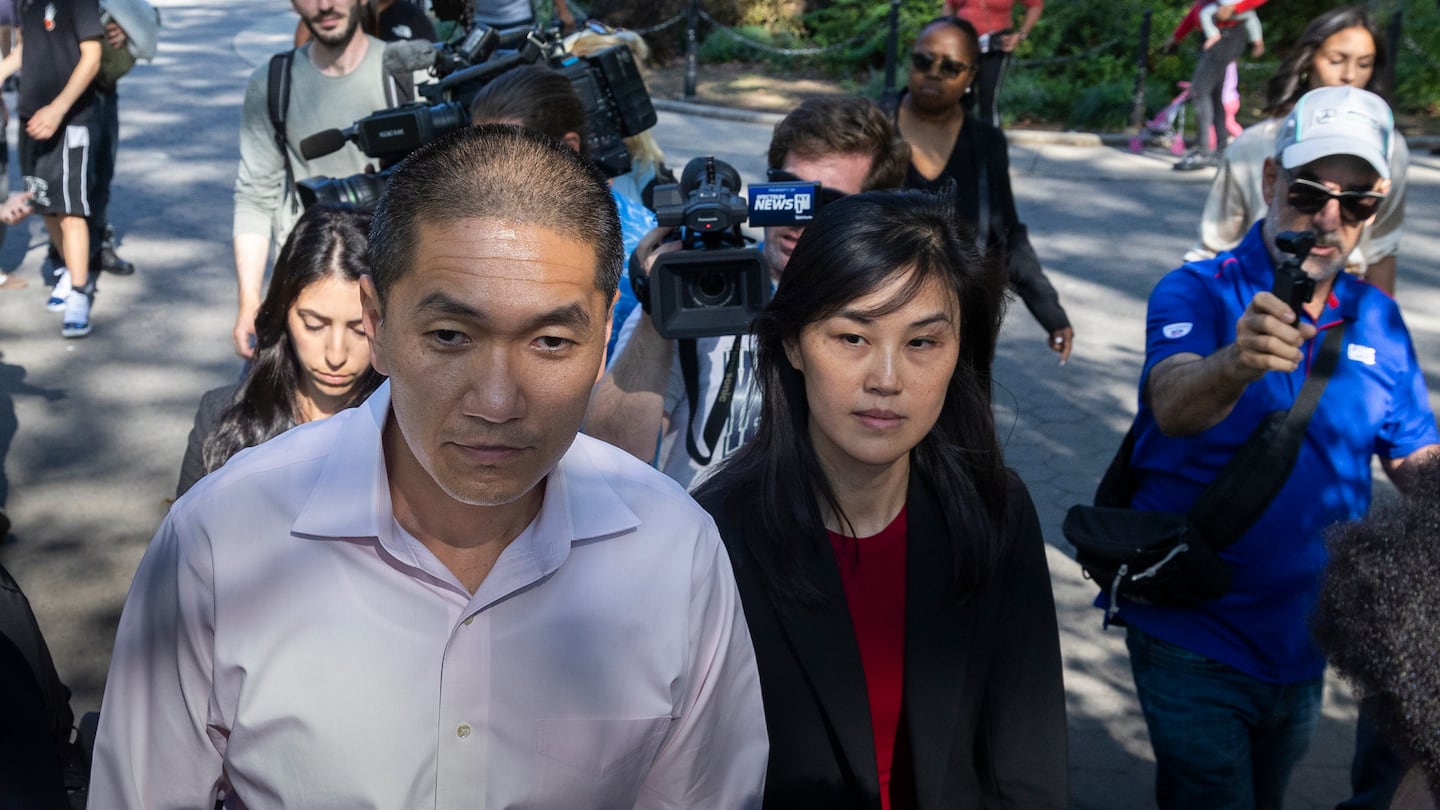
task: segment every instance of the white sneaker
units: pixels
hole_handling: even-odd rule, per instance
[[[52,290],[49,298],[46,303],[47,310],[51,312],[61,312],[66,310],[68,298],[73,289],[70,275],[67,268],[62,268],[59,278]]]
[[[63,309],[64,313],[61,332],[62,336],[66,338],[78,338],[87,336],[91,331],[90,315],[91,303],[89,296],[78,290],[71,290],[66,297]]]

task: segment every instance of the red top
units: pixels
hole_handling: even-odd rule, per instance
[[[978,34],[985,34],[1003,30],[1015,30],[1014,13],[1015,0],[946,0],[945,6],[948,12],[969,22],[976,28]],[[1020,0],[1021,4],[1027,7],[1043,7],[1043,0]]]
[[[867,688],[883,810],[913,806],[913,768],[903,748],[897,756],[897,742],[906,747],[901,730],[903,685],[907,524],[904,507],[890,525],[875,536],[857,539],[829,532],[856,637]],[[897,778],[892,786],[892,771]]]

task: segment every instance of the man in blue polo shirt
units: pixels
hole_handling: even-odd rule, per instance
[[[1271,505],[1241,538],[1222,552],[1232,571],[1233,584],[1226,596],[1192,609],[1121,603],[1135,681],[1157,760],[1156,797],[1161,808],[1280,807],[1291,770],[1307,749],[1320,707],[1325,660],[1307,632],[1326,556],[1321,534],[1328,525],[1364,516],[1370,503],[1372,454],[1403,492],[1419,462],[1440,453],[1440,440],[1414,349],[1395,302],[1381,291],[1339,271],[1389,188],[1388,158],[1393,137],[1392,112],[1377,96],[1353,87],[1329,87],[1307,93],[1287,119],[1263,171],[1269,214],[1233,251],[1171,271],[1152,290],[1147,317],[1147,357],[1142,375],[1133,466],[1143,481],[1132,502],[1136,509],[1185,513],[1266,414],[1292,407],[1326,331],[1345,324],[1340,359],[1309,423],[1294,471]],[[1286,257],[1275,246],[1276,233],[1306,230],[1314,232],[1317,244],[1302,267],[1317,282],[1314,294],[1298,314],[1271,293],[1275,265]]]

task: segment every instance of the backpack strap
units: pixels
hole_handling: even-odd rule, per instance
[[[293,210],[298,213],[299,207],[298,198],[292,193],[295,183],[294,171],[289,155],[285,125],[290,97],[291,74],[295,53],[294,49],[272,56],[269,64],[267,92],[267,110],[275,137],[275,142],[284,163],[285,177],[284,194],[290,197]]]

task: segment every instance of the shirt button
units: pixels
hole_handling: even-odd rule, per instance
[[[456,730],[457,737],[464,739],[469,737],[472,730],[470,725],[466,723],[461,723]]]
[[[468,626],[472,624],[475,618],[473,614],[464,619],[463,624]]]

